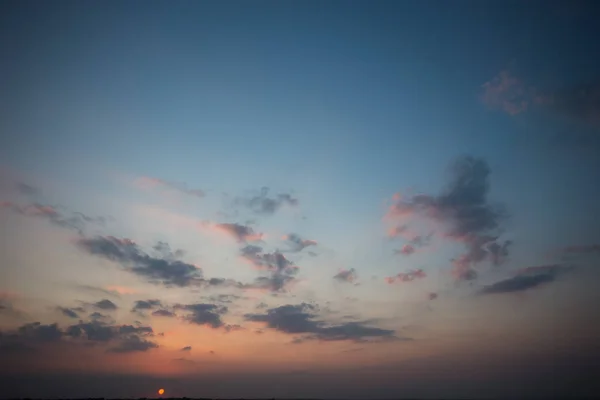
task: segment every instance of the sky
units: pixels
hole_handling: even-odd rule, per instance
[[[600,76],[598,3],[590,1],[151,1],[25,1],[4,1],[0,6],[0,363],[0,397],[154,397],[164,387],[164,396],[272,398],[536,398],[552,396],[597,396],[600,355],[600,269]]]

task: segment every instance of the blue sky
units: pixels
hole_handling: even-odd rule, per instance
[[[544,361],[559,371],[589,353],[590,335],[579,333],[584,326],[596,333],[600,327],[592,312],[598,301],[597,293],[599,141],[600,116],[597,48],[597,5],[583,1],[482,2],[404,1],[51,2],[20,2],[3,3],[0,20],[0,171],[1,233],[0,326],[5,334],[20,332],[0,345],[14,360],[19,376],[44,381],[50,368],[67,380],[81,367],[88,383],[74,388],[57,383],[39,386],[41,395],[19,388],[12,395],[151,396],[161,384],[169,394],[192,396],[292,396],[357,397],[542,395],[571,390],[569,385],[510,391],[502,379],[547,380],[554,372],[534,367]],[[109,339],[89,348],[73,346],[62,364],[42,363],[39,357],[91,338],[89,326],[113,332]],[[128,377],[135,370],[143,380],[94,392],[108,371]],[[204,378],[237,380],[247,392],[189,383]],[[445,375],[444,363],[466,365],[462,378]],[[359,370],[371,374],[364,384],[341,385]],[[516,359],[506,356],[519,353],[516,376],[497,373]],[[270,389],[268,376],[276,370],[285,389]],[[411,378],[411,385],[396,384],[390,369]],[[597,393],[585,382],[578,386],[581,394]],[[317,384],[319,374],[330,374],[331,384]],[[76,364],[84,353],[96,366]],[[150,327],[152,331],[121,329],[128,325]],[[54,328],[53,341],[36,342]],[[488,360],[489,368],[477,371],[480,360]],[[21,354],[15,349],[28,347],[38,351]],[[101,300],[110,300],[115,307],[102,308]],[[248,229],[264,236],[257,242]]]

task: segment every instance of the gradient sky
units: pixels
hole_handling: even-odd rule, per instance
[[[597,396],[600,353],[599,283],[600,229],[600,74],[598,4],[580,1],[345,1],[4,1],[0,6],[0,379],[0,397],[153,397],[161,386],[173,397],[321,397],[332,398]]]

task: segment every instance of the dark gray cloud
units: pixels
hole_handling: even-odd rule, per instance
[[[216,329],[225,325],[220,317],[228,312],[228,307],[205,303],[198,303],[196,304],[179,304],[175,305],[175,309],[178,309],[188,311],[188,314],[183,317],[191,323],[199,325],[206,325]]]
[[[159,307],[163,306],[162,305],[161,301],[157,299],[151,299],[147,300],[141,300],[135,301],[133,308],[131,310],[132,312],[136,312],[142,310],[150,310]]]
[[[199,198],[205,197],[205,192],[199,189],[194,189],[188,188],[187,184],[181,182],[177,182],[160,179],[158,178],[144,177],[140,179],[140,183],[144,185],[160,186],[169,189],[194,197]]]
[[[269,197],[269,188],[263,187],[258,195],[250,197],[239,197],[235,199],[235,204],[244,206],[251,210],[253,213],[261,215],[271,215],[280,209],[283,205],[296,206],[298,205],[298,200],[294,198],[289,194],[279,194],[273,197]]]
[[[351,283],[353,283],[357,280],[358,276],[355,269],[353,268],[352,268],[348,270],[342,270],[337,273],[337,274],[333,276],[333,280],[334,279],[340,282]]]
[[[464,156],[457,159],[450,167],[451,178],[449,184],[441,194],[436,196],[421,194],[413,196],[407,199],[399,198],[392,206],[389,213],[390,217],[400,217],[408,215],[421,215],[439,222],[444,228],[443,235],[447,238],[465,244],[466,252],[453,260],[455,277],[459,280],[469,280],[476,276],[475,266],[487,259],[497,263],[504,261],[508,255],[508,241],[501,245],[496,243],[501,230],[501,225],[508,216],[503,206],[491,204],[488,200],[490,168],[485,160],[470,156]]]
[[[175,317],[176,315],[175,313],[169,310],[165,309],[159,309],[152,312],[152,316],[161,317]]]
[[[517,275],[484,287],[478,292],[481,294],[498,294],[511,293],[525,291],[556,280],[559,275],[570,270],[570,268],[559,265],[550,265],[544,266],[530,267],[520,271]]]
[[[308,247],[317,245],[317,242],[313,240],[304,239],[297,234],[293,233],[285,236],[284,238],[289,247],[287,251],[294,252],[299,252]]]
[[[115,310],[119,307],[116,304],[111,301],[107,299],[103,299],[93,304],[94,307],[103,310]]]
[[[65,211],[61,211],[58,207],[36,203],[25,205],[21,205],[11,202],[0,202],[0,208],[8,209],[18,214],[37,218],[44,219],[55,225],[63,228],[77,231],[79,234],[83,234],[85,227],[89,224],[95,224],[104,225],[107,219],[103,217],[91,217],[79,212],[75,212],[69,213]]]
[[[112,352],[122,352],[145,351],[149,349],[158,347],[158,345],[148,339],[154,336],[153,329],[148,326],[120,325],[111,325],[98,321],[80,322],[62,329],[56,324],[44,324],[37,322],[24,324],[13,331],[0,332],[0,354],[37,350],[45,346],[63,343],[69,343],[69,345],[86,343],[103,344],[111,346],[106,350]]]
[[[183,287],[193,285],[201,285],[207,282],[202,277],[202,270],[194,265],[177,260],[166,258],[153,257],[147,254],[135,243],[128,239],[122,239],[111,236],[100,236],[93,238],[82,238],[77,243],[80,248],[92,255],[98,256],[120,264],[127,271],[148,279],[152,283],[158,283],[168,286],[176,286]]]
[[[151,341],[141,338],[138,336],[128,336],[123,339],[115,346],[108,349],[108,352],[119,353],[145,352],[153,348],[157,348],[159,346],[157,344]]]
[[[282,291],[290,284],[295,281],[295,276],[298,272],[299,268],[286,258],[282,253],[277,251],[272,253],[262,253],[262,248],[257,246],[249,245],[241,249],[241,256],[251,262],[257,268],[268,272],[270,276],[264,276],[256,278],[253,284],[246,284],[245,287],[251,287],[268,290],[275,292]]]
[[[303,335],[296,339],[303,340],[340,341],[349,340],[352,341],[364,341],[370,339],[397,339],[393,330],[389,330],[367,326],[361,322],[349,322],[337,325],[333,324],[329,324],[324,321],[318,319],[318,307],[314,305],[306,303],[302,303],[297,305],[286,305],[270,309],[263,314],[246,314],[244,318],[248,321],[265,323],[267,327],[284,333],[296,335]]]
[[[75,309],[63,307],[58,307],[57,309],[64,315],[70,318],[78,319],[79,317]],[[81,309],[79,309],[79,311],[84,311]]]

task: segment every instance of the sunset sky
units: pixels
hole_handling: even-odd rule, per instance
[[[161,387],[167,396],[210,397],[316,397],[333,398],[598,396],[600,369],[600,88],[599,7],[594,1],[153,1],[3,1],[0,11],[0,397],[153,397]]]

